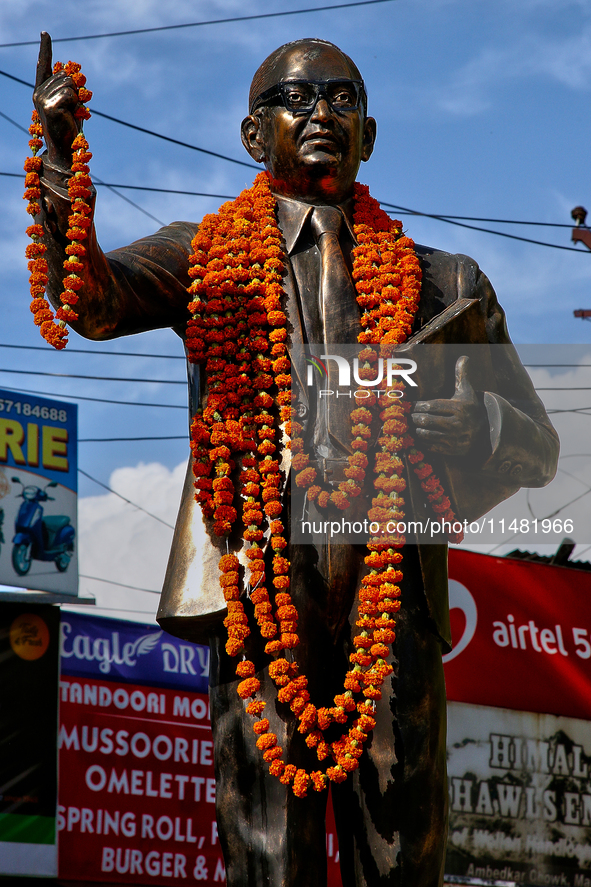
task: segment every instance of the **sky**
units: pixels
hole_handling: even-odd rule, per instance
[[[379,4],[258,20],[55,44],[55,59],[80,61],[94,95],[90,108],[181,141],[249,163],[238,134],[253,73],[269,52],[290,39],[313,36],[333,41],[354,59],[366,80],[370,112],[378,121],[375,153],[358,175],[379,200],[423,213],[571,225],[571,208],[591,204],[591,183],[584,145],[591,143],[591,0],[391,0]],[[0,289],[3,310],[0,331],[0,388],[168,406],[150,407],[79,400],[79,465],[85,472],[146,510],[134,508],[81,474],[79,492],[79,554],[81,575],[81,594],[96,596],[102,614],[152,620],[166,563],[187,455],[186,377],[180,340],[168,329],[95,345],[72,333],[65,353],[6,346],[43,346],[29,313],[22,180],[0,174]],[[94,156],[90,168],[95,182],[177,190],[179,194],[120,189],[135,206],[98,184],[96,227],[103,250],[120,247],[175,219],[196,221],[219,206],[222,198],[189,196],[188,191],[233,196],[250,183],[256,170],[208,156],[94,116],[84,127]],[[491,279],[508,317],[510,334],[516,343],[585,345],[591,340],[591,325],[573,317],[573,310],[591,306],[591,253],[585,248],[555,249],[395,211],[415,241],[473,256]],[[0,2],[0,44],[35,41],[42,29],[59,38],[172,25],[269,12],[270,6],[254,0],[125,0],[61,0]],[[0,149],[0,173],[21,174],[28,139],[14,124],[27,128],[32,108],[29,88],[0,75]],[[564,434],[581,493],[585,491],[588,416],[559,415],[556,423]],[[570,248],[570,227],[547,227],[479,222],[464,223]],[[0,47],[0,70],[31,83],[35,76],[36,46]],[[585,369],[550,372],[552,385],[587,387]],[[313,1],[276,0],[273,12],[299,10]],[[569,394],[569,408],[591,405],[591,390]],[[550,409],[565,408],[565,393],[543,394]],[[62,378],[39,373],[118,377],[135,381]],[[572,349],[577,361],[590,363],[591,349]],[[123,441],[131,437],[174,437],[178,440]]]

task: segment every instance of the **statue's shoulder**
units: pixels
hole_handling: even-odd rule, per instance
[[[454,254],[428,246],[416,243],[415,249],[422,268],[424,285],[429,283],[441,290],[449,293],[452,299],[460,297],[469,297],[469,292],[474,290],[478,279],[481,273],[478,263],[469,256],[462,254]],[[456,294],[452,296],[454,290]]]
[[[420,244],[415,244],[415,248],[422,270],[421,297],[416,322],[418,328],[443,311],[457,300],[478,298],[482,304],[482,312],[486,316],[496,307],[496,297],[488,279],[481,271],[477,262],[468,255],[451,253]]]
[[[442,310],[459,298],[483,298],[486,302],[495,296],[488,280],[474,259],[464,254],[454,254],[417,243],[414,247],[422,269],[422,298],[425,309],[430,303],[432,311]]]

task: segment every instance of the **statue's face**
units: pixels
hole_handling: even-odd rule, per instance
[[[287,196],[323,202],[342,202],[351,194],[361,160],[367,160],[371,154],[375,138],[375,121],[371,118],[365,118],[362,106],[355,110],[335,110],[321,93],[313,110],[307,113],[294,113],[277,101],[254,112],[243,124],[243,141],[249,152],[258,162],[264,162],[274,180],[274,190]],[[276,82],[353,80],[359,75],[351,70],[347,61],[335,48],[314,44],[298,46],[283,57],[278,65]]]

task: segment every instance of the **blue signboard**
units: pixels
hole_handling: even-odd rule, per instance
[[[77,543],[77,405],[0,389],[0,584],[77,595],[78,590]]]
[[[208,689],[209,661],[209,648],[174,638],[156,626],[103,617],[62,611],[60,653],[62,674],[75,677],[101,677],[116,681],[160,687],[185,688],[194,692],[206,693]]]

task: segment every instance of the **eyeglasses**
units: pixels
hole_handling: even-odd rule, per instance
[[[281,82],[260,94],[253,103],[252,112],[261,106],[282,105],[294,115],[306,115],[313,112],[320,98],[324,98],[332,110],[338,113],[344,113],[357,110],[365,97],[364,82],[360,80],[329,80],[319,81],[297,80]]]

